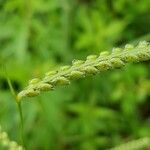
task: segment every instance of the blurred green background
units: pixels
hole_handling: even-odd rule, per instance
[[[41,77],[45,72],[63,65],[70,64],[73,59],[83,59],[90,54],[99,54],[100,51],[106,50],[110,51],[114,47],[121,46],[127,43],[131,43],[135,44],[141,40],[145,40],[150,41],[150,0],[0,0],[0,65],[5,65],[10,78],[17,93],[27,85],[29,79],[36,77]],[[71,85],[64,87],[57,87],[53,92],[44,93],[36,98],[26,99],[22,102],[24,121],[24,133],[26,149],[29,150],[104,150],[132,140],[144,137],[150,137],[150,62],[144,62],[139,64],[131,64],[120,70],[109,71],[93,77],[88,77],[82,80],[74,81]],[[0,123],[10,136],[10,138],[20,143],[20,121],[17,107],[11,94],[5,78],[6,76],[1,68],[0,73]]]

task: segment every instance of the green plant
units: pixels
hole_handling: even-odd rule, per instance
[[[100,56],[94,55],[89,55],[85,61],[79,60],[74,60],[72,66],[64,66],[62,67],[58,70],[47,72],[44,78],[41,80],[38,78],[32,79],[29,83],[28,87],[17,95],[17,99],[18,103],[23,97],[33,97],[39,95],[41,91],[44,91],[53,90],[54,87],[58,85],[68,85],[72,79],[82,78],[90,74],[95,74],[106,70],[123,67],[125,63],[134,62],[138,62],[150,59],[150,46],[147,42],[143,41],[138,44],[138,45],[134,47],[133,45],[129,44],[125,45],[125,48],[115,48],[113,49],[111,54],[110,54],[106,51],[100,53]]]
[[[128,42],[134,44],[140,41],[145,40],[150,41],[150,25],[149,0],[94,0],[40,0],[36,1],[32,0],[0,0],[0,66],[5,64],[9,77],[16,92],[17,93],[26,87],[29,80],[35,77],[44,77],[41,75],[50,70],[54,70],[58,67],[64,64],[69,64],[73,58],[82,59],[90,54],[97,54],[103,50],[111,50],[112,47],[120,47]],[[116,69],[103,72],[94,76],[88,76],[84,79],[73,81],[72,85],[61,87],[54,87],[54,91],[41,93],[38,97],[21,99],[18,106],[22,105],[24,125],[24,143],[27,150],[62,150],[66,149],[73,150],[104,150],[126,142],[150,136],[150,108],[149,102],[150,94],[150,61],[147,62],[131,63],[120,69]],[[19,116],[14,102],[8,86],[2,69],[0,67],[0,123],[7,132],[10,137],[22,145],[20,137],[20,132],[19,128],[20,124]]]
[[[10,150],[24,150],[24,148],[16,143],[15,141],[11,141],[8,136],[7,132],[2,131],[1,125],[0,127],[0,146],[2,146],[9,149]]]

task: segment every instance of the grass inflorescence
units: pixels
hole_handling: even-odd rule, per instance
[[[42,91],[46,91],[53,90],[56,86],[61,85],[66,85],[70,84],[70,81],[75,79],[82,78],[83,78],[88,75],[94,75],[101,72],[112,69],[119,68],[123,67],[126,63],[134,62],[138,62],[148,60],[150,59],[150,45],[149,43],[145,41],[141,41],[138,45],[135,46],[130,44],[126,44],[124,48],[113,48],[111,54],[107,51],[101,52],[99,56],[95,55],[90,55],[85,59],[87,60],[76,60],[72,61],[72,65],[68,66],[64,66],[57,70],[50,71],[46,73],[44,77],[41,79],[37,78],[30,80],[28,86],[17,95],[17,99],[19,102],[22,98],[27,97],[33,97],[39,95]]]
[[[1,125],[0,127],[0,145],[4,147],[5,148],[9,149],[10,150],[25,150],[22,146],[17,144],[17,142],[13,141],[10,140],[7,133],[8,132],[2,131]]]
[[[109,149],[112,150],[149,150],[150,148],[150,138],[148,137],[143,137],[145,138],[141,138],[136,140],[131,141],[121,145],[114,148]]]

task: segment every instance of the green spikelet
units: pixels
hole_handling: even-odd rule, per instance
[[[127,63],[130,62],[135,62],[139,61],[139,59],[137,55],[135,54],[123,54],[125,55],[121,56],[121,60]]]
[[[33,97],[39,95],[41,93],[39,91],[31,89],[27,89],[26,91],[25,89],[25,95],[28,97]]]
[[[131,50],[135,47],[134,46],[130,44],[126,44],[125,46],[125,50]]]
[[[60,71],[64,71],[70,69],[71,66],[67,65],[66,66],[62,66],[60,69]]]
[[[101,52],[99,57],[101,58],[102,57],[108,56],[110,53],[108,51],[105,51]]]
[[[147,53],[143,51],[144,52],[138,52],[137,55],[140,60],[145,61],[143,60],[148,60],[150,57],[150,53]]]
[[[111,68],[112,67],[110,62],[108,61],[101,61],[103,62],[99,62],[96,66],[96,68],[100,71],[105,71]]]
[[[55,85],[66,85],[70,84],[70,82],[67,78],[60,76],[62,77],[58,77],[52,80],[52,83]]]
[[[137,47],[140,48],[148,48],[146,47],[150,44],[146,41],[143,41],[139,42],[139,43]]]
[[[45,76],[51,76],[57,74],[57,71],[50,71],[46,73],[45,72]]]
[[[88,74],[96,74],[98,71],[99,70],[92,66],[88,66],[84,68],[84,71]]]
[[[71,79],[77,79],[85,77],[85,73],[84,73],[80,71],[72,71],[69,75],[68,77]]]
[[[41,81],[40,80],[39,78],[35,78],[31,80],[30,79],[29,84],[35,84]]]
[[[87,55],[86,61],[91,61],[96,60],[97,56],[98,55],[89,55],[88,57]]]
[[[37,85],[37,90],[42,91],[48,91],[53,89],[53,86],[50,84],[45,83],[41,83]]]
[[[112,54],[117,54],[121,53],[122,49],[120,48],[113,48],[112,50]]]
[[[112,67],[117,68],[119,68],[125,65],[125,63],[121,60],[118,58],[113,58],[110,60]]]
[[[41,93],[38,91],[36,91],[32,89],[28,89],[21,91],[17,96],[18,101],[19,100],[24,97],[34,97],[39,95]]]
[[[72,63],[73,66],[79,66],[83,64],[85,62],[82,60],[73,60]]]

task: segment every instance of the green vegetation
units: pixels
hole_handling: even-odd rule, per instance
[[[148,0],[78,0],[0,0],[0,100],[0,124],[5,132],[6,130],[10,138],[29,150],[105,150],[109,149],[118,150],[123,150],[127,148],[130,150],[148,150],[150,146],[149,144],[150,132],[150,79],[150,47],[148,43],[139,41],[150,41],[150,15],[149,11],[150,1]],[[2,143],[2,136],[0,136],[0,149],[5,148]],[[75,80],[70,86],[69,84],[72,79],[86,77],[83,79]],[[40,92],[42,91],[54,89],[52,92]],[[72,66],[66,66],[73,60]],[[58,85],[66,85],[62,87],[54,88]],[[28,96],[37,96],[29,99]],[[17,100],[17,107],[14,100]],[[129,62],[139,62],[133,64]],[[42,75],[47,72],[44,77]],[[30,81],[28,86],[26,84]],[[107,52],[102,51],[107,50]]]

